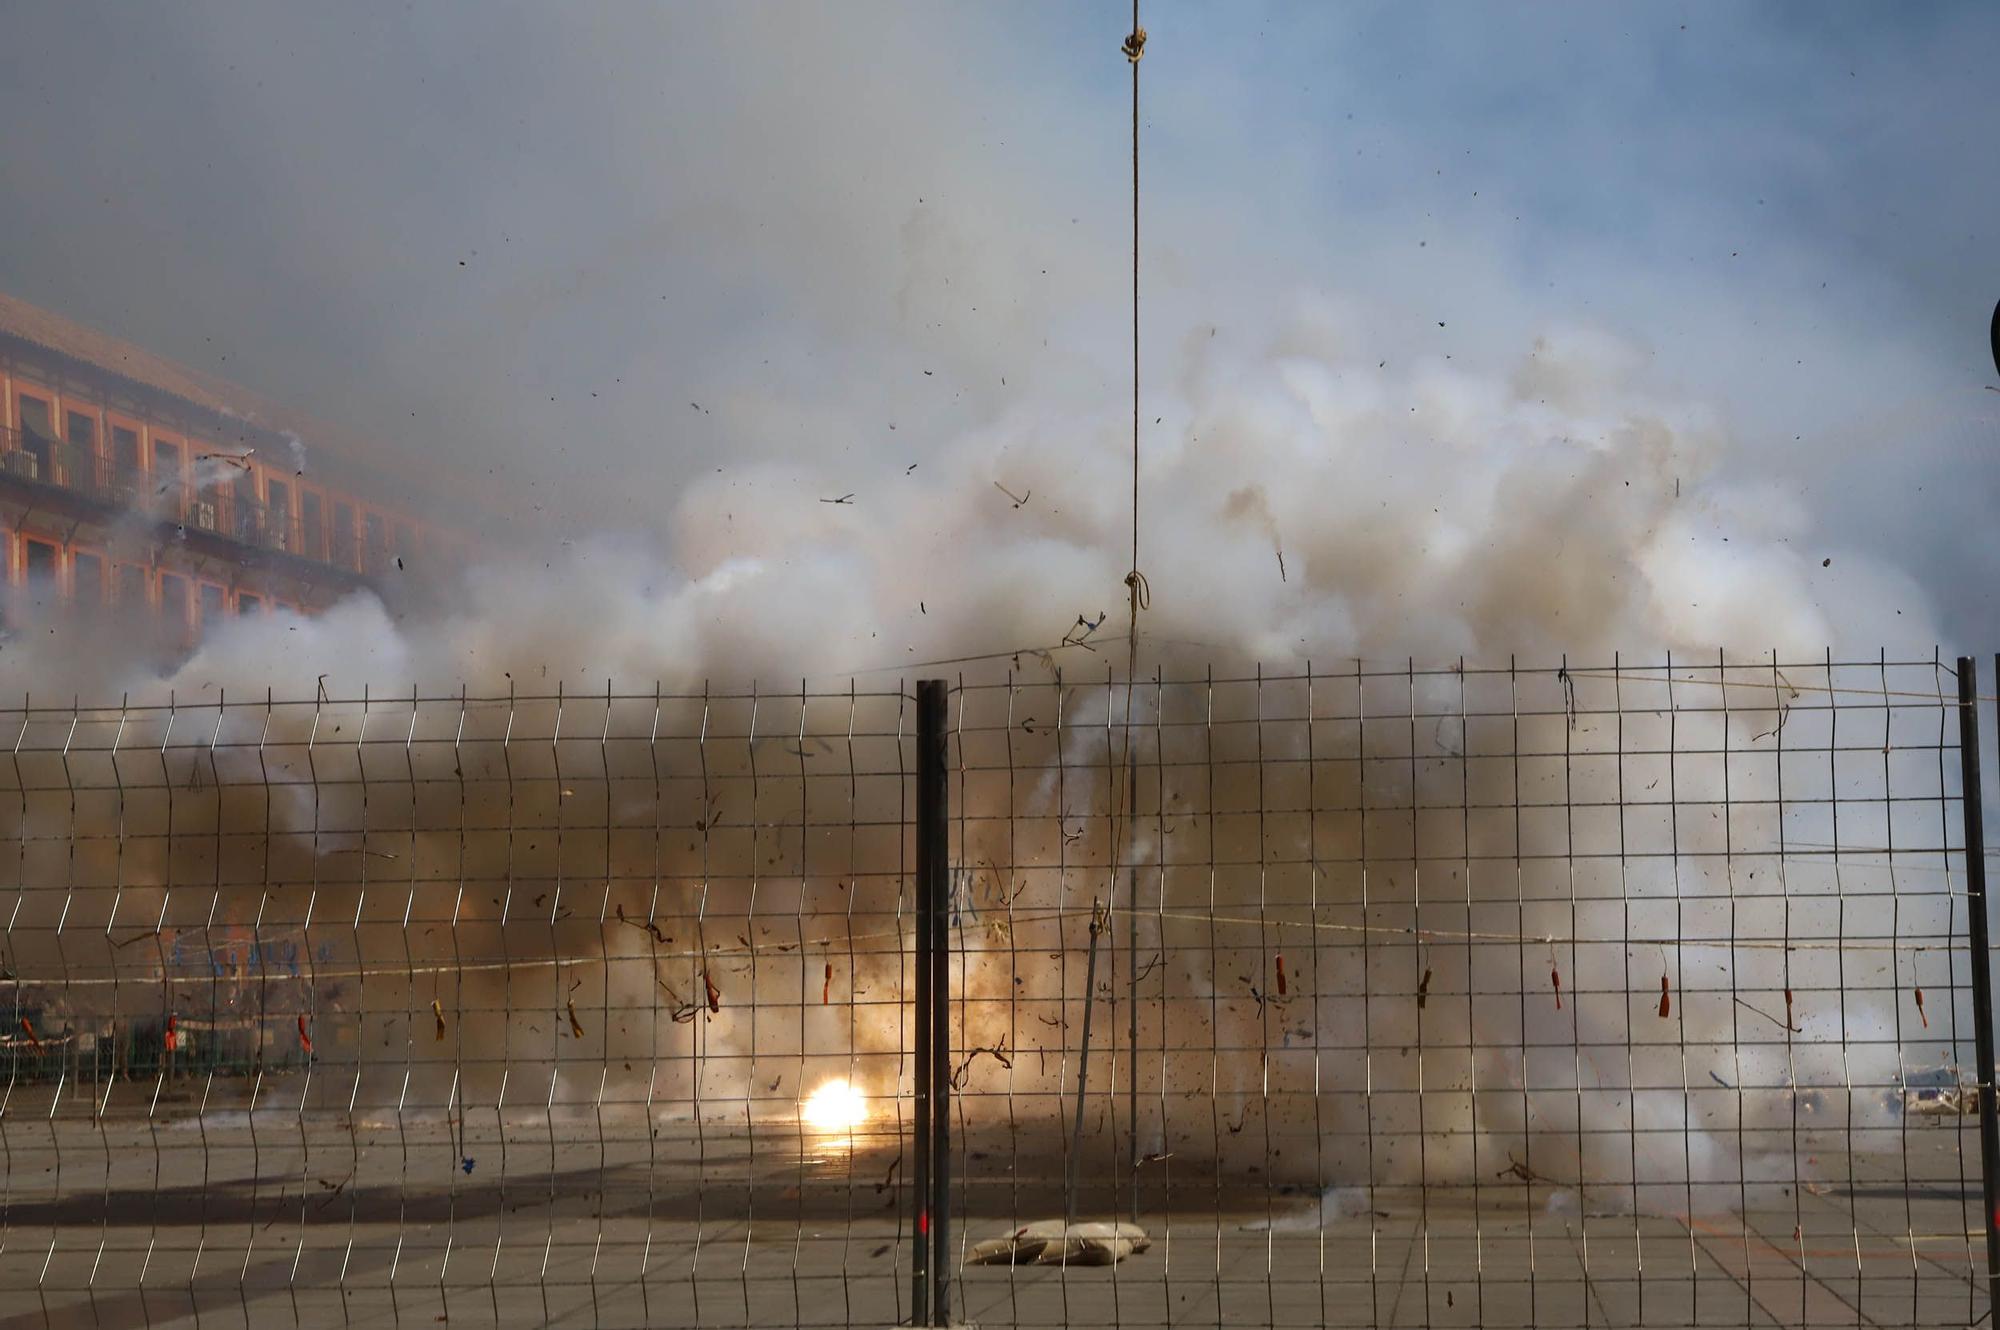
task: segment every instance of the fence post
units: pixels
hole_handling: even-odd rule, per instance
[[[1996,1116],[1994,1024],[1985,874],[1975,658],[1962,656],[1957,661],[1965,857],[1977,1069],[1982,1191],[1988,1267],[1989,1316],[2000,1304],[2000,1185],[2000,1116]]]
[[[916,969],[916,1170],[917,1219],[913,1268],[912,1325],[942,1326],[950,1324],[949,1231],[949,940],[948,775],[946,765],[947,684],[942,680],[922,680],[917,684]]]
[[[914,1210],[910,1325],[930,1325],[930,1255],[931,1063],[931,915],[928,896],[927,826],[929,736],[927,726],[926,682],[918,682],[917,729],[917,839],[914,911],[915,915],[914,983],[915,987],[913,1161],[911,1177]]]

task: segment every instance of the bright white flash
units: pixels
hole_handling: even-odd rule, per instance
[[[806,1125],[816,1131],[827,1133],[850,1132],[868,1117],[868,1103],[861,1091],[845,1079],[834,1079],[822,1083],[812,1091],[802,1106],[802,1116]]]

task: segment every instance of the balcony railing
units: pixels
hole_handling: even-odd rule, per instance
[[[230,499],[230,533],[241,542],[280,552],[298,553],[299,542],[292,515],[289,510],[233,494]]]
[[[157,517],[259,549],[295,555],[352,571],[354,541],[342,542],[334,532],[329,559],[326,541],[309,556],[292,512],[225,489],[212,489],[189,493],[176,483],[159,493],[149,473],[117,468],[115,459],[79,445],[10,427],[0,427],[0,475],[74,494],[109,505],[150,511]]]
[[[112,459],[87,447],[12,428],[0,429],[0,467],[6,474],[20,479],[69,490],[103,501],[132,506],[141,501],[144,475],[136,472],[119,473]]]

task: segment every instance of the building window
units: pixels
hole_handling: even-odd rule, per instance
[[[24,573],[27,580],[53,582],[58,574],[60,563],[60,551],[55,544],[31,538],[24,540]]]
[[[266,481],[266,518],[268,538],[274,548],[288,551],[293,549],[291,499],[289,487],[285,482],[273,478]]]
[[[20,426],[24,433],[36,435],[46,439],[53,439],[52,408],[49,401],[23,393],[19,400],[19,413]]]
[[[19,397],[19,415],[21,434],[18,452],[9,454],[9,464],[14,471],[31,479],[50,480],[54,432],[51,404],[47,401],[24,394]]]
[[[336,500],[333,505],[332,550],[332,562],[344,568],[354,569],[356,565],[355,530],[355,517],[352,505],[344,501]]]
[[[141,565],[121,564],[115,568],[115,591],[118,604],[129,610],[135,607],[142,607],[147,603],[149,578],[147,569]]]
[[[163,622],[173,636],[183,639],[187,632],[189,620],[189,585],[186,578],[177,574],[162,572],[159,576],[160,613]]]
[[[72,555],[72,597],[79,606],[98,607],[105,602],[104,564],[101,555],[76,550]]]
[[[97,482],[97,434],[95,417],[88,413],[72,410],[66,412],[65,437],[68,445],[64,462],[64,483],[78,488],[95,489]]]
[[[325,535],[323,523],[321,500],[319,494],[310,490],[300,490],[300,501],[302,538],[299,552],[307,558],[325,559]]]
[[[198,607],[199,627],[204,631],[217,624],[226,616],[227,593],[224,587],[218,584],[204,582],[199,585]]]
[[[135,493],[141,472],[139,435],[136,429],[114,424],[111,429],[113,479],[122,492]]]
[[[379,573],[387,566],[389,555],[387,525],[381,515],[371,512],[364,515],[365,545],[365,571]]]
[[[237,595],[237,611],[239,615],[246,616],[261,615],[263,611],[263,602],[261,597],[253,593],[243,592]]]
[[[180,444],[156,438],[153,444],[153,497],[165,514],[177,521],[182,515],[183,479],[182,475],[183,453]]]
[[[245,542],[257,542],[263,531],[262,511],[257,499],[255,475],[249,470],[239,470],[232,486],[232,502],[235,536]]]

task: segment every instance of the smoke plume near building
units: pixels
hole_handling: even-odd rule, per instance
[[[1488,374],[1435,359],[1386,368],[1356,357],[1350,330],[1310,309],[1259,338],[1197,338],[1141,457],[1141,564],[1154,594],[1143,625],[1146,661],[1270,664],[1412,656],[1424,661],[1713,648],[1796,657],[1822,648],[1934,641],[1936,630],[1923,592],[1895,567],[1823,542],[1798,495],[1730,479],[1728,433],[1704,410],[1650,386],[1634,353],[1600,335],[1551,334]],[[236,624],[165,681],[123,671],[116,656],[75,659],[61,633],[17,635],[0,667],[16,693],[53,678],[90,697],[272,688],[294,696],[384,690],[664,684],[681,689],[700,679],[887,677],[921,662],[1058,646],[1075,619],[1113,611],[1100,637],[1121,633],[1130,523],[1130,429],[1115,414],[1050,420],[1026,405],[973,434],[838,465],[825,461],[731,467],[673,494],[660,536],[624,538],[581,530],[542,547],[495,540],[452,597],[397,621],[364,592],[322,617]],[[1095,638],[1065,659],[1108,658]],[[1277,531],[1285,532],[1286,575],[1272,556]]]
[[[1261,350],[1190,346],[1177,436],[1143,461],[1142,565],[1152,586],[1131,710],[1138,784],[1128,790],[1121,624],[1129,455],[1116,420],[1015,421],[865,476],[763,467],[681,493],[662,545],[588,537],[556,553],[481,563],[432,615],[398,619],[365,592],[318,616],[236,621],[164,680],[129,676],[28,625],[3,664],[23,692],[61,660],[89,719],[36,720],[12,839],[23,866],[15,935],[60,943],[12,962],[79,1018],[160,1024],[215,1002],[222,935],[229,1006],[280,1016],[262,1055],[332,1059],[378,1090],[407,1070],[431,1106],[493,1104],[529,1069],[562,1098],[722,1120],[793,1115],[810,1085],[836,1073],[886,1098],[905,1078],[906,678],[960,674],[957,938],[962,1089],[969,1119],[1056,1122],[1076,1072],[1091,902],[1140,913],[1138,951],[1107,943],[1102,1003],[1139,984],[1140,1146],[1192,1166],[1251,1161],[1298,1186],[1617,1179],[1585,1206],[1738,1206],[1763,1136],[1796,1115],[1790,1085],[1836,1083],[1743,1034],[1739,996],[1815,1041],[1837,1035],[1819,1004],[1795,1014],[1778,994],[1826,991],[1774,952],[1713,932],[1715,901],[1787,881],[1768,759],[1829,720],[1833,672],[1788,663],[1910,620],[1921,599],[1895,570],[1796,548],[1807,517],[1793,502],[1716,478],[1726,438],[1699,410],[1658,399],[1618,349],[1593,340],[1537,342],[1507,374],[1361,365],[1297,327]],[[1131,1055],[1115,1005],[1100,1015],[1097,1076]],[[1667,696],[1661,653],[1697,649],[1702,678]],[[1765,929],[1794,910],[1783,886],[1740,911]],[[1388,652],[1476,668],[1400,675]],[[1673,1040],[1633,1057],[1606,1053],[1635,1030]],[[1134,1133],[1107,1095],[1090,1137]],[[1896,1029],[1891,997],[1844,1018]],[[1788,833],[1825,844],[1811,801]],[[1516,651],[1526,677],[1476,671]],[[1621,647],[1637,676],[1603,673]],[[1742,750],[1726,792],[1721,747]],[[1605,819],[1648,841],[1620,848]]]

